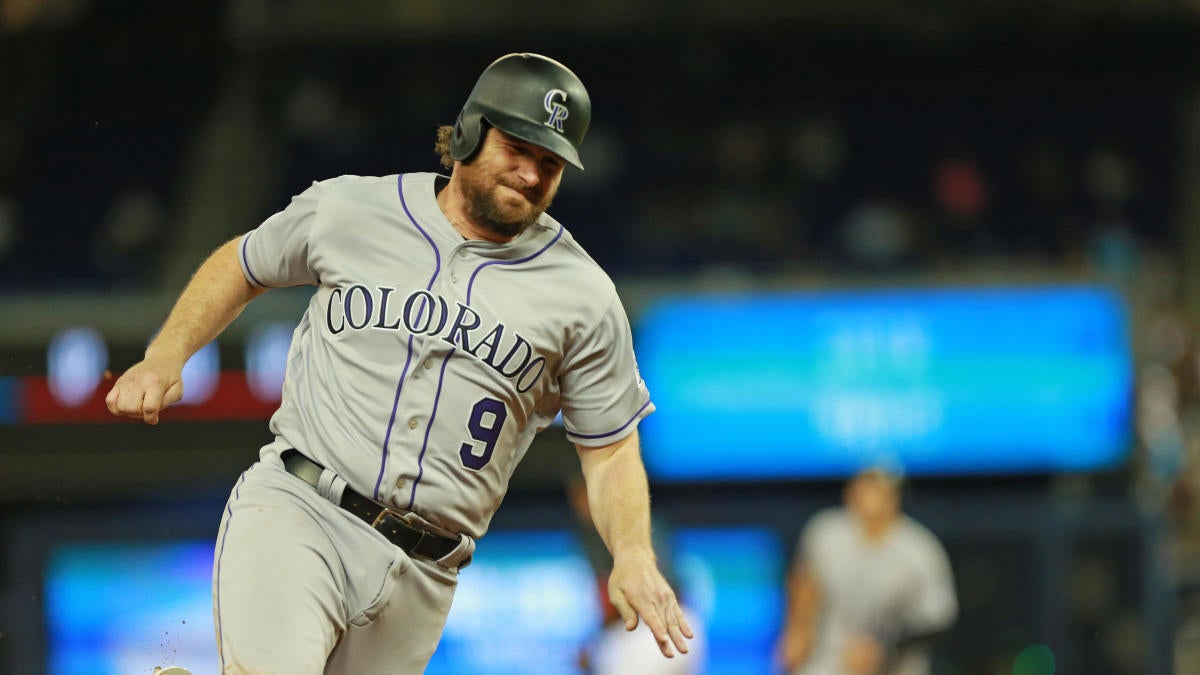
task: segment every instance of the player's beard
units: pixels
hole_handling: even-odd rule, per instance
[[[472,222],[489,231],[505,238],[515,238],[533,224],[550,205],[554,196],[554,192],[519,187],[517,183],[496,175],[479,174],[463,176],[462,188],[468,214]],[[499,186],[509,187],[526,197],[522,206],[514,206],[496,196]]]

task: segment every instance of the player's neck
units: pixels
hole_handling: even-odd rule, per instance
[[[879,518],[862,519],[861,523],[863,532],[867,540],[874,542],[878,542],[884,539],[891,531],[898,520],[898,517],[881,517]]]

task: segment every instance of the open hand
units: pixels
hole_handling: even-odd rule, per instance
[[[639,616],[649,626],[664,656],[673,659],[675,648],[681,653],[688,653],[687,639],[693,638],[694,634],[679,605],[675,594],[659,571],[653,557],[640,557],[616,561],[608,583],[609,598],[624,622],[626,630],[633,630],[638,626]]]

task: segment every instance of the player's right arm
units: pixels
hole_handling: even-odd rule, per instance
[[[238,243],[239,237],[221,246],[201,265],[176,302],[161,330],[148,347],[143,360],[133,366],[120,376],[106,397],[106,404],[111,414],[144,419],[147,424],[157,424],[162,409],[180,400],[183,394],[181,373],[185,363],[196,351],[215,338],[235,319],[252,299],[267,290],[248,282],[238,262]]]
[[[821,597],[819,584],[807,565],[801,564],[788,578],[788,602],[784,628],[778,647],[778,657],[781,665],[789,672],[797,667],[807,659],[812,647],[815,627],[821,603]]]

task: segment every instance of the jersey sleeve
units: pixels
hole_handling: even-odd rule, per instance
[[[947,553],[935,536],[931,532],[920,530],[912,552],[920,577],[913,599],[906,611],[905,622],[908,631],[941,630],[955,623],[958,608],[951,565]]]
[[[293,198],[287,207],[271,216],[255,229],[243,235],[239,244],[239,260],[245,278],[256,286],[268,288],[319,284],[318,275],[309,264],[310,236],[316,220],[322,186],[315,182],[311,187]]]
[[[623,439],[635,430],[640,420],[655,410],[637,367],[629,321],[616,294],[593,330],[567,352],[559,377],[561,406],[564,424],[569,440],[584,447],[600,447]]]
[[[830,551],[829,540],[834,530],[838,527],[839,515],[835,509],[827,509],[814,514],[804,526],[798,539],[793,564],[797,569],[806,568],[820,576],[825,567],[822,554]]]

